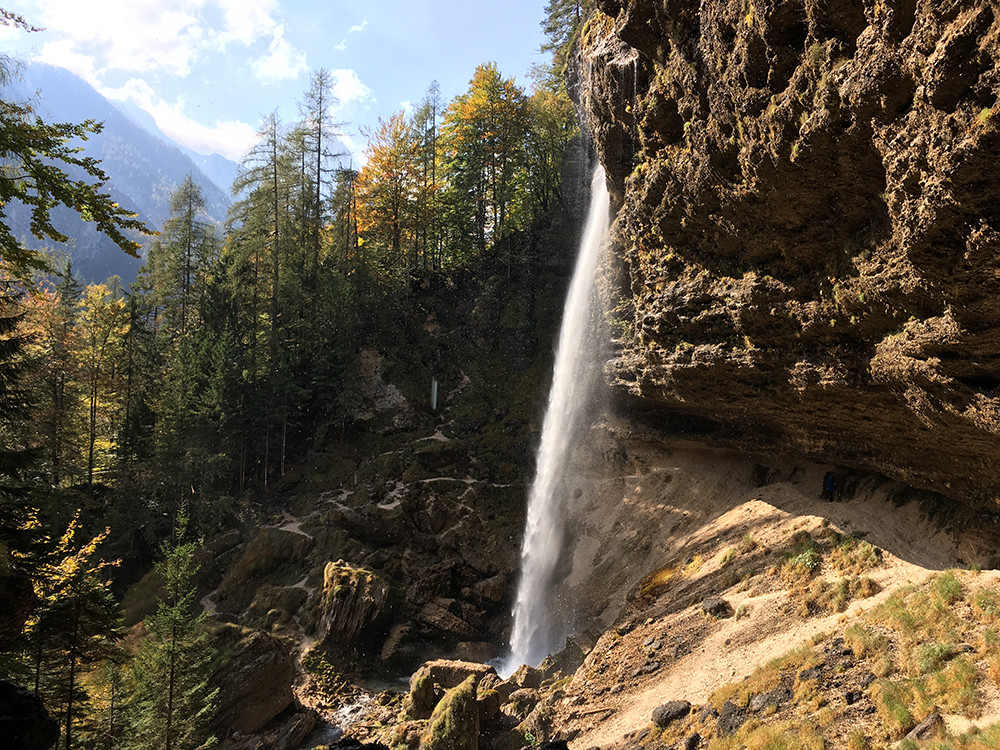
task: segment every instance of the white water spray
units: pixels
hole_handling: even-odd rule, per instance
[[[529,495],[526,526],[521,555],[521,577],[516,598],[510,654],[502,668],[509,674],[522,664],[536,665],[550,653],[561,648],[566,632],[553,621],[558,615],[549,608],[553,575],[562,552],[563,490],[561,480],[574,440],[580,417],[588,405],[594,355],[591,324],[594,312],[596,271],[608,232],[609,218],[609,199],[603,169],[599,166],[593,176],[590,208],[576,266],[565,305],[555,360],[554,373],[538,451],[536,473]]]

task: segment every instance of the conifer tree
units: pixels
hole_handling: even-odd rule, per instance
[[[214,654],[207,641],[204,625],[207,615],[203,610],[196,615],[195,580],[198,566],[193,557],[199,544],[184,540],[188,527],[186,509],[182,506],[177,515],[174,541],[165,542],[161,547],[163,558],[157,566],[164,588],[155,613],[143,621],[148,635],[139,647],[131,666],[136,689],[131,699],[129,737],[131,747],[164,750],[198,750],[213,746],[216,741],[207,729],[214,715],[214,703],[218,689],[209,689],[208,684]]]

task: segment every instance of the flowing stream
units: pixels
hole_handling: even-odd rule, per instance
[[[536,472],[529,495],[526,527],[521,550],[521,575],[513,614],[514,618],[510,653],[501,669],[509,674],[522,664],[536,666],[550,653],[561,649],[567,632],[558,612],[550,605],[554,598],[552,587],[554,573],[562,552],[564,489],[562,478],[580,420],[589,403],[595,357],[592,322],[595,312],[595,276],[608,232],[610,208],[603,167],[598,166],[593,176],[590,207],[574,273],[565,305],[557,349],[552,383],[538,451]]]

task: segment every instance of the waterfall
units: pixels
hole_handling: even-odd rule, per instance
[[[562,552],[564,488],[562,477],[582,414],[588,406],[595,358],[592,321],[595,310],[595,277],[608,231],[609,219],[609,200],[603,168],[598,166],[593,176],[590,207],[575,269],[565,304],[555,360],[554,373],[537,456],[536,472],[529,495],[526,525],[521,554],[521,575],[514,608],[511,651],[503,666],[509,674],[522,664],[535,666],[551,652],[561,649],[566,635],[565,624],[554,622],[560,614],[551,610],[553,576]]]

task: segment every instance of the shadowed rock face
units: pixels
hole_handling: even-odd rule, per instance
[[[1000,491],[1000,192],[1000,107],[998,103],[1000,17],[987,0],[756,0],[742,3],[723,0],[604,0],[583,32],[579,90],[619,211],[616,233],[622,336],[620,354],[608,364],[608,378],[635,410],[669,429],[690,428],[737,447],[789,450],[828,461],[870,469],[959,500],[993,499]]]

